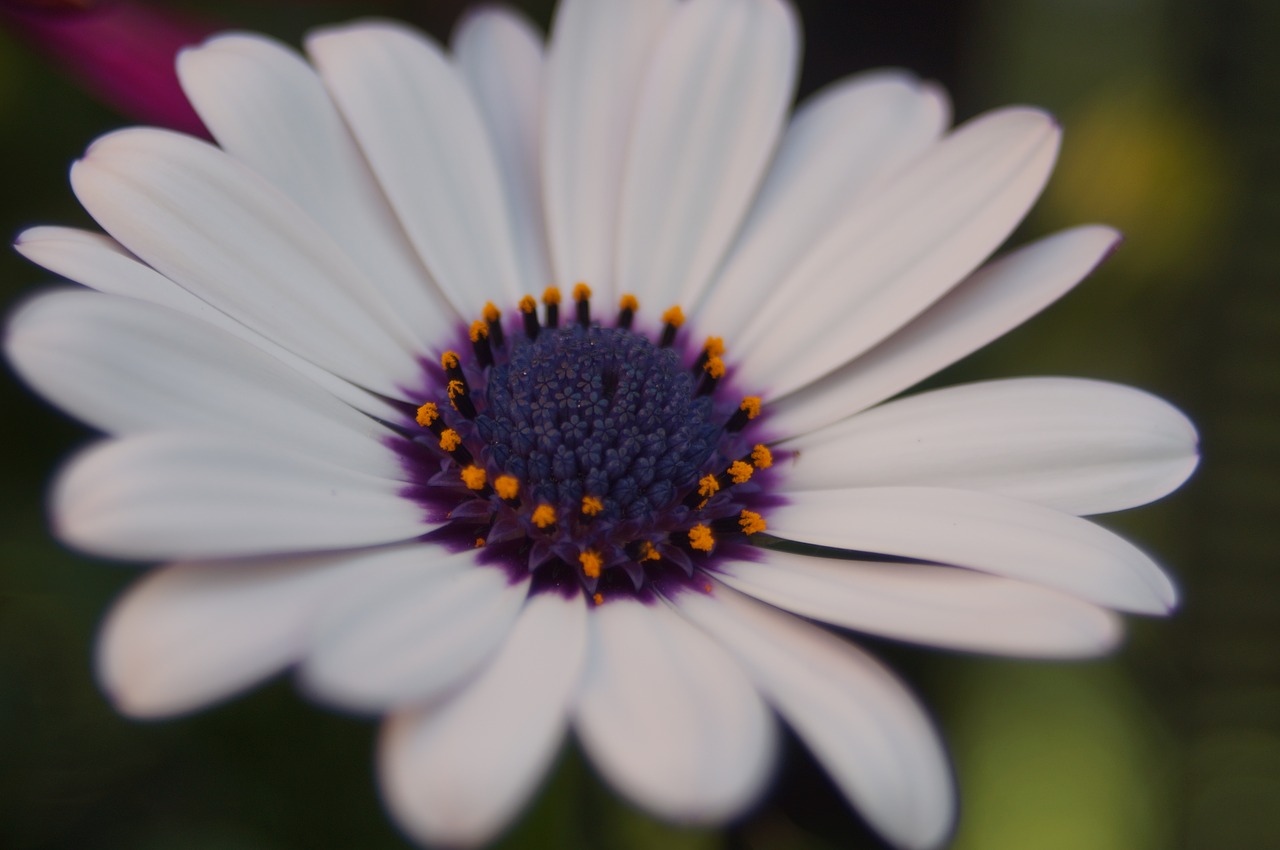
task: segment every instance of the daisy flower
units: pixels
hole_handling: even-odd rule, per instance
[[[344,709],[385,716],[377,754],[380,790],[395,822],[420,842],[476,846],[494,837],[527,802],[570,730],[601,774],[626,798],[673,822],[723,823],[757,801],[775,763],[779,717],[793,729],[872,827],[901,848],[934,848],[948,837],[956,803],[939,734],[908,689],[872,657],[812,621],[945,649],[1052,658],[1099,655],[1120,640],[1119,612],[1163,615],[1176,603],[1173,584],[1145,553],[1082,516],[1135,507],[1174,490],[1196,466],[1196,432],[1179,411],[1141,391],[1086,379],[1021,377],[893,397],[1020,323],[1070,289],[1113,249],[1118,234],[1102,225],[1066,230],[982,265],[1010,234],[1046,183],[1059,145],[1058,126],[1034,108],[1000,109],[951,128],[945,93],[903,71],[872,72],[832,84],[790,113],[799,49],[796,17],[781,0],[565,0],[546,43],[519,15],[491,8],[465,18],[448,50],[403,24],[365,21],[312,33],[304,57],[263,36],[221,35],[179,56],[181,85],[217,144],[158,129],[127,129],[98,139],[71,171],[75,194],[106,234],[42,226],[20,235],[20,252],[86,288],[39,293],[14,312],[5,344],[14,368],[46,398],[111,436],[73,458],[52,488],[52,526],[66,544],[100,556],[167,563],[135,584],[105,619],[96,664],[102,687],[123,713],[142,718],[188,713],[290,669],[308,696]]]

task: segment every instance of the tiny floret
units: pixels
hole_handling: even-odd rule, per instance
[[[455,352],[450,350],[443,353],[441,357],[441,363],[443,368],[447,370],[451,370],[459,368],[460,364],[460,360],[459,355]]]
[[[598,606],[603,604],[604,598],[601,593],[597,592],[592,597],[593,603]]]
[[[537,301],[530,295],[525,295],[519,300],[518,307],[521,312],[525,314],[530,314],[536,311],[537,307]]]
[[[742,461],[735,461],[727,471],[734,484],[743,484],[750,480],[755,469],[749,464]]]
[[[580,554],[579,559],[584,575],[588,578],[597,578],[600,576],[603,563],[599,554],[592,550],[586,550]]]
[[[426,402],[417,409],[416,416],[416,420],[417,424],[424,428],[429,427],[438,419],[439,413],[437,405],[432,402]]]
[[[461,470],[460,476],[464,484],[468,489],[475,490],[481,490],[486,486],[487,475],[484,469],[474,465],[469,465]]]
[[[636,312],[639,308],[639,303],[637,297],[631,294],[625,294],[621,296],[619,306],[621,310]]]
[[[699,481],[698,494],[705,498],[709,498],[719,491],[720,485],[715,475],[708,475],[702,477]]]
[[[678,329],[683,325],[685,318],[682,310],[679,305],[675,305],[666,310],[662,315],[662,319],[664,323]]]
[[[661,555],[650,541],[644,541],[641,546],[640,553],[640,561],[656,561],[661,559]]]
[[[501,316],[501,312],[493,302],[489,301],[484,306],[482,315],[486,322],[491,323],[498,321]]]
[[[715,541],[710,527],[704,524],[699,524],[689,530],[688,536],[691,547],[696,550],[709,553],[713,549]]]
[[[461,438],[457,431],[450,429],[446,429],[440,433],[439,444],[440,448],[447,452],[454,452],[461,444]]]
[[[707,360],[704,366],[705,372],[713,378],[718,379],[724,376],[725,370],[725,366],[723,360],[717,356],[710,356]]]
[[[592,496],[586,496],[582,498],[581,509],[582,513],[588,516],[597,516],[603,509],[603,503],[599,498]]]
[[[536,507],[531,516],[531,520],[535,526],[541,529],[545,529],[556,523],[557,517],[555,509],[551,505],[543,503]]]
[[[489,336],[489,329],[487,323],[481,320],[478,320],[472,323],[469,332],[469,337],[472,343],[477,342],[482,338]]]
[[[494,489],[500,498],[509,500],[516,498],[519,492],[519,481],[515,476],[507,475],[501,475],[496,478],[494,482]]]
[[[543,304],[554,305],[561,303],[561,294],[559,288],[554,286],[549,286],[544,291],[542,297]]]
[[[584,282],[579,282],[574,286],[573,293],[574,300],[578,302],[588,300],[592,294],[591,288]]]
[[[726,353],[726,348],[723,339],[717,336],[709,336],[704,345],[704,350],[708,357],[721,357]]]
[[[762,402],[761,397],[749,396],[744,398],[740,405],[740,409],[746,414],[749,420],[753,420],[760,415]]]
[[[749,536],[766,530],[767,526],[766,522],[760,514],[749,510],[743,510],[740,514],[739,523],[742,533]]]
[[[753,449],[751,455],[751,462],[756,468],[765,469],[772,467],[773,459],[771,451],[768,447],[763,444],[757,444]]]

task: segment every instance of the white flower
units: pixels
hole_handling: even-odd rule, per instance
[[[525,21],[503,10],[474,13],[459,29],[451,52],[396,23],[358,23],[313,34],[306,60],[262,36],[224,35],[180,56],[181,82],[221,148],[157,129],[129,129],[100,138],[71,172],[76,196],[110,236],[46,226],[23,233],[18,248],[38,264],[100,292],[56,290],[31,299],[12,316],[6,351],[21,375],[49,399],[112,436],[76,457],[56,481],[51,511],[58,536],[85,552],[169,563],[138,583],[107,618],[97,658],[102,686],[125,713],[146,718],[190,711],[293,667],[308,694],[337,706],[388,715],[377,758],[386,803],[403,829],[420,841],[478,845],[496,835],[528,800],[570,727],[602,774],[624,795],[668,820],[716,824],[755,801],[774,764],[777,711],[874,827],[900,847],[931,848],[946,839],[955,808],[946,757],[929,719],[900,681],[852,645],[792,614],[905,641],[1018,656],[1081,657],[1109,651],[1121,636],[1114,610],[1163,615],[1176,602],[1172,583],[1144,553],[1081,516],[1139,505],[1174,490],[1196,466],[1196,432],[1177,410],[1135,389],[1067,377],[992,381],[886,400],[1015,326],[1071,288],[1114,247],[1115,231],[1090,225],[1049,237],[978,268],[1016,226],[1047,180],[1060,138],[1052,119],[1033,109],[996,110],[950,131],[946,95],[902,71],[875,72],[832,84],[788,116],[799,50],[794,13],[778,0],[565,0],[546,48]]]

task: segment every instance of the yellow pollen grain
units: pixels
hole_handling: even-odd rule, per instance
[[[755,467],[761,469],[766,469],[772,466],[773,461],[773,457],[769,448],[762,444],[757,444],[753,449],[751,455],[752,462]]]
[[[661,559],[661,555],[651,542],[644,540],[640,552],[642,561],[652,560],[656,561]]]
[[[758,513],[746,510],[740,512],[739,525],[743,533],[747,535],[751,535],[766,530],[767,525],[763,517]]]
[[[727,471],[734,484],[743,484],[751,479],[754,469],[751,465],[739,460],[730,465]]]
[[[663,322],[674,327],[678,328],[684,324],[684,315],[682,310],[678,304],[665,311],[662,315]]]
[[[720,488],[719,483],[714,475],[707,475],[699,480],[698,495],[708,498],[715,494]]]
[[[484,537],[476,537],[474,545],[475,548],[480,548],[484,547],[486,542]]]
[[[602,594],[597,592],[591,597],[595,605],[599,606],[603,604],[604,598]]]
[[[760,414],[762,400],[758,397],[749,396],[744,398],[740,405],[740,409],[746,413],[749,420],[756,418]]]
[[[597,516],[603,509],[603,503],[599,498],[592,496],[586,496],[582,498],[581,509],[582,513],[588,516]]]
[[[584,282],[578,282],[573,289],[573,297],[576,302],[588,300],[592,294],[591,288]]]
[[[453,351],[445,351],[441,358],[442,367],[448,370],[458,368],[460,364],[460,359],[458,354]]]
[[[554,286],[549,286],[544,291],[542,297],[543,304],[559,304],[561,301],[561,294],[559,288]]]
[[[447,389],[448,396],[451,400],[460,396],[465,395],[466,389],[464,382],[461,380],[452,380],[448,382]]]
[[[600,576],[603,563],[599,554],[592,550],[587,550],[580,554],[579,559],[585,576],[589,578],[597,578]]]
[[[633,294],[625,294],[621,296],[620,303],[620,310],[629,310],[634,313],[639,309],[638,299]]]
[[[557,518],[555,509],[551,505],[543,503],[537,506],[531,516],[531,520],[539,529],[544,529],[554,524]]]
[[[485,321],[490,323],[498,321],[501,316],[500,310],[490,301],[485,304],[482,315]]]
[[[706,583],[703,588],[705,592],[710,593],[714,589],[710,583]]]
[[[478,342],[481,338],[485,338],[489,336],[489,329],[487,324],[481,320],[474,321],[470,327],[469,336],[470,340],[474,343]]]
[[[487,477],[485,470],[475,465],[470,465],[461,470],[460,476],[464,484],[468,489],[475,490],[479,490],[483,489],[486,483]]]
[[[714,336],[709,336],[704,345],[704,349],[709,357],[720,357],[725,353],[726,349],[722,338]]]
[[[527,314],[532,313],[536,310],[537,304],[536,300],[530,295],[525,295],[519,300],[518,307],[521,312]]]
[[[447,429],[441,432],[439,444],[440,448],[448,452],[452,452],[458,448],[461,444],[461,439],[459,433],[452,429]]]
[[[516,477],[509,475],[503,475],[496,478],[494,482],[494,488],[499,497],[503,499],[515,499],[519,491],[519,482]]]
[[[713,378],[718,379],[724,376],[725,370],[724,362],[719,356],[712,356],[707,359],[703,369]]]
[[[691,547],[697,550],[710,553],[714,546],[714,537],[709,526],[700,523],[689,530],[688,535]]]
[[[416,422],[422,427],[428,427],[438,419],[439,413],[437,405],[432,402],[427,402],[418,408],[416,415]]]

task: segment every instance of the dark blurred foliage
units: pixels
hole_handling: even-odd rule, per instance
[[[1182,405],[1202,429],[1206,461],[1189,488],[1159,505],[1104,519],[1165,561],[1184,589],[1184,609],[1171,620],[1132,621],[1129,645],[1114,659],[1078,664],[1035,664],[941,653],[870,641],[930,701],[952,746],[964,806],[955,846],[969,849],[1263,850],[1280,846],[1280,537],[1280,287],[1280,63],[1271,47],[1280,35],[1280,5],[1261,0],[1029,0],[801,2],[806,42],[802,95],[853,70],[888,64],[912,68],[950,88],[959,120],[1008,102],[1036,103],[1056,112],[1067,130],[1059,169],[1044,199],[1015,242],[1088,220],[1113,223],[1127,232],[1126,246],[1105,268],[1044,315],[934,380],[939,383],[1015,374],[1075,374],[1139,384]],[[0,846],[25,849],[256,850],[407,847],[380,811],[371,771],[375,724],[308,705],[283,681],[189,718],[143,724],[117,717],[93,685],[92,648],[97,620],[137,570],[68,554],[48,539],[40,496],[56,463],[92,436],[9,380],[0,383],[5,470],[0,489]],[[553,847],[790,850],[878,847],[802,748],[791,741],[772,792],[750,816],[724,832],[681,831],[660,825],[612,796],[572,747],[503,848]],[[135,120],[101,104],[11,18],[0,36],[0,157],[7,162],[0,231],[11,234],[36,223],[91,225],[66,186],[66,167],[96,135]],[[406,18],[444,39],[465,0],[357,2],[192,2],[165,5],[178,19],[262,30],[294,43],[312,26],[370,13]],[[49,277],[7,252],[0,256],[0,285],[8,302]],[[69,14],[115,0],[5,0],[0,13]],[[553,4],[532,0],[518,4],[545,27]]]

